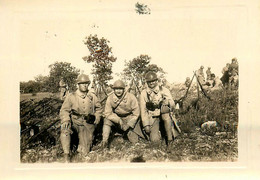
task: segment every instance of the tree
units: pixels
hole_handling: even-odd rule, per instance
[[[154,71],[155,73],[159,73],[159,77],[163,77],[165,73],[162,68],[159,67],[155,64],[150,64],[151,59],[152,58],[147,55],[141,55],[129,61],[125,61],[125,67],[123,71],[123,73],[121,73],[121,76],[123,76],[123,79],[131,80],[133,77],[138,84],[139,84],[140,80],[143,85],[144,81],[144,75],[149,71]]]
[[[151,14],[151,10],[150,9],[147,5],[137,2],[135,5],[136,9],[135,8],[136,13],[141,14]]]
[[[48,90],[48,85],[49,77],[48,76],[44,76],[40,74],[41,75],[38,75],[34,78],[35,80],[39,85],[39,91],[42,92],[47,92]]]
[[[71,90],[75,90],[76,86],[76,79],[79,74],[80,70],[75,68],[76,67],[71,66],[71,63],[63,62],[56,62],[53,64],[49,65],[50,71],[48,83],[49,91],[52,92],[58,92],[59,88],[59,81],[64,78],[65,84],[66,82]]]
[[[95,35],[91,35],[87,37],[86,36],[84,43],[87,47],[90,53],[90,55],[83,57],[83,60],[87,62],[88,63],[93,63],[93,68],[91,74],[93,74],[94,82],[95,80],[97,84],[103,85],[107,85],[107,82],[114,78],[111,76],[112,72],[112,63],[116,61],[116,59],[112,54],[112,48],[108,45],[109,41],[103,37],[100,39]]]
[[[31,80],[27,82],[20,82],[20,92],[25,93],[35,93],[39,92],[40,83],[33,80]]]

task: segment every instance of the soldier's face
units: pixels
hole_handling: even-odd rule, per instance
[[[89,83],[80,83],[79,85],[78,83],[79,89],[79,91],[84,92],[88,91],[88,89]]]
[[[147,82],[148,87],[152,89],[156,87],[158,84],[158,80],[153,81]]]
[[[124,89],[114,89],[114,92],[117,97],[121,97],[123,95],[124,91]]]

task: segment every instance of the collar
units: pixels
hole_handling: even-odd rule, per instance
[[[121,98],[118,98],[113,92],[113,99],[112,97],[113,101],[114,103],[115,101],[115,103],[119,101],[119,99],[120,101],[123,96],[124,99],[122,100],[125,100],[127,95],[126,93],[128,92],[124,92],[124,93]]]
[[[158,94],[159,90],[159,86],[157,85],[154,89],[150,89],[148,86],[147,93],[149,94],[153,93],[152,92],[156,94]]]
[[[79,90],[78,88],[76,91],[76,94],[82,98],[82,99],[86,99],[85,98],[89,92],[89,90],[87,94],[86,92],[86,94],[80,91]]]

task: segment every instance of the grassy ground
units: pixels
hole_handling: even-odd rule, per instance
[[[172,146],[167,149],[164,141],[157,147],[153,146],[147,140],[142,140],[138,143],[132,144],[119,135],[113,138],[109,149],[102,150],[100,147],[100,132],[98,137],[94,144],[91,152],[85,157],[80,156],[79,154],[73,153],[72,162],[163,162],[186,161],[204,161],[208,162],[215,161],[236,161],[238,157],[238,141],[237,137],[238,115],[238,95],[237,91],[222,91],[218,92],[210,92],[211,101],[202,95],[198,101],[196,92],[190,93],[183,103],[183,109],[176,111],[176,117],[182,130],[182,134],[176,138]],[[54,126],[27,145],[21,151],[21,162],[25,163],[46,162],[62,162],[62,150],[59,138],[59,121]],[[38,126],[40,132],[49,123],[58,118],[58,112],[61,105],[61,102],[52,97],[50,98],[45,94],[37,94],[35,100],[28,99],[21,102],[21,118],[24,122],[29,117],[31,123],[41,119],[41,123]],[[200,125],[208,120],[217,121],[218,125],[215,129],[201,130]],[[21,142],[26,142],[30,137],[29,131],[26,135],[21,136]],[[31,111],[30,108],[39,109],[36,111]],[[28,128],[30,123],[26,123]],[[27,111],[30,111],[29,116]]]

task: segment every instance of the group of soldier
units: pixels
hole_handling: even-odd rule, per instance
[[[226,64],[222,71],[222,77],[220,78],[213,73],[211,71],[211,67],[208,67],[207,71],[206,72],[206,78],[205,78],[203,70],[204,68],[204,66],[202,66],[196,71],[196,75],[200,84],[201,84],[204,89],[209,89],[213,91],[216,90],[223,88],[223,87],[228,88],[234,88],[232,89],[238,88],[238,63],[236,58],[233,58],[231,64],[229,63]],[[188,77],[185,82],[185,85],[188,86],[190,82],[190,78]]]
[[[167,88],[158,85],[158,78],[155,72],[149,72],[145,74],[146,85],[138,99],[133,94],[126,90],[126,84],[121,80],[114,81],[113,90],[107,98],[104,109],[102,107],[99,99],[93,90],[89,89],[89,86],[91,82],[88,75],[84,74],[79,75],[77,79],[77,90],[67,95],[60,110],[61,126],[61,132],[60,137],[62,146],[64,153],[64,159],[66,162],[70,162],[71,154],[70,150],[71,140],[71,134],[75,131],[78,135],[79,142],[78,145],[77,152],[85,156],[90,152],[93,140],[93,132],[104,116],[102,135],[102,140],[100,148],[104,149],[109,148],[109,145],[111,137],[111,131],[115,131],[121,133],[127,137],[130,142],[135,143],[141,138],[148,140],[155,146],[161,145],[162,134],[160,128],[161,123],[165,132],[165,136],[167,147],[170,148],[174,139],[181,131],[178,126],[174,117],[173,111],[175,107],[174,101],[170,92]]]

